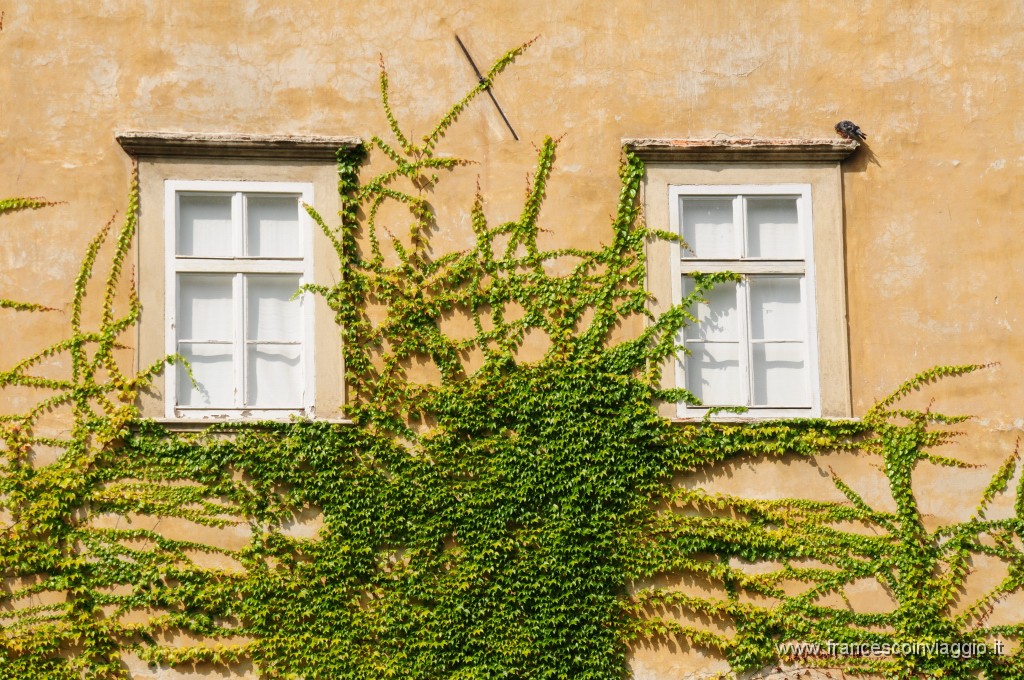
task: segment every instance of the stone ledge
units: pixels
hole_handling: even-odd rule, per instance
[[[188,419],[155,418],[147,419],[173,433],[198,433],[207,431],[214,427],[216,433],[230,434],[244,430],[259,429],[260,425],[267,423],[278,425],[283,425],[299,423],[314,423],[348,427],[354,425],[354,421],[342,418],[284,419],[265,419],[257,420],[202,418]],[[139,425],[133,425],[132,429],[137,430]]]
[[[622,140],[622,145],[645,161],[691,162],[837,162],[844,160],[861,145],[856,140],[840,139],[772,139],[754,138],[732,139],[684,139],[628,138]]]
[[[335,162],[337,149],[355,147],[363,142],[356,137],[267,135],[247,134],[122,131],[115,134],[118,143],[132,157],[166,157],[237,159],[321,161]]]

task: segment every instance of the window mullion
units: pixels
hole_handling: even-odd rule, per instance
[[[243,194],[240,192],[235,192],[232,196],[232,252],[234,258],[244,257],[245,251],[245,240],[244,217],[243,213],[244,207]]]
[[[752,345],[750,341],[749,294],[748,276],[742,276],[737,285],[737,313],[739,324],[739,338],[740,346],[737,353],[740,365],[740,378],[742,405],[751,406],[752,382],[752,377],[750,373]],[[738,246],[739,258],[741,262],[747,257],[747,239],[746,200],[743,195],[737,195],[733,202],[734,222],[734,231]]]
[[[744,201],[743,196],[737,196],[733,201],[733,214],[734,236],[736,247],[736,251],[738,258],[742,260],[746,257],[746,231]]]
[[[750,407],[753,390],[752,382],[753,378],[750,368],[752,364],[752,347],[750,327],[749,278],[744,276],[737,285],[737,312],[739,324],[739,341],[741,345],[738,352],[738,356],[740,364],[741,388],[742,405]]]
[[[730,272],[737,274],[775,274],[804,276],[806,272],[805,261],[765,260],[687,260],[682,262],[679,267],[681,275],[684,275],[697,272],[701,273]]]

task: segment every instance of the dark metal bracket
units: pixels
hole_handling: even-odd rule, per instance
[[[479,83],[485,85],[485,89],[495,107],[516,141],[520,140],[506,115],[496,99],[486,79],[482,74],[462,41],[456,33],[455,38],[458,44],[474,71],[478,79]]]

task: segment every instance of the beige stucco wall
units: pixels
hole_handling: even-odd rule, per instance
[[[0,221],[0,296],[64,307],[60,314],[18,315],[1,310],[0,369],[64,331],[74,272],[89,238],[125,205],[131,163],[113,137],[118,129],[370,136],[387,130],[378,102],[377,61],[382,52],[391,72],[393,107],[406,128],[422,134],[476,80],[453,38],[457,32],[482,68],[511,46],[540,37],[495,86],[496,96],[523,141],[516,142],[488,100],[477,100],[447,140],[448,150],[480,161],[459,176],[454,187],[472,189],[478,178],[494,222],[515,217],[536,143],[546,134],[564,135],[544,214],[548,244],[594,243],[607,237],[618,186],[616,173],[621,138],[828,137],[837,119],[852,118],[869,133],[869,143],[842,165],[850,401],[855,416],[911,373],[937,363],[1000,362],[991,370],[928,390],[942,408],[979,414],[964,454],[983,467],[955,474],[927,468],[919,473],[924,510],[935,523],[965,515],[1024,425],[1024,344],[1016,339],[1024,323],[1024,242],[1021,238],[1024,129],[1020,115],[1024,82],[1024,7],[1017,1],[907,3],[900,0],[844,4],[793,1],[511,2],[356,3],[169,0],[10,0],[4,3],[0,50],[0,195],[42,195],[63,203],[43,211],[13,214]],[[821,470],[827,462],[872,502],[890,503],[878,473],[857,460],[839,455],[820,465],[786,460],[769,466],[744,463],[708,474],[701,481],[755,495],[836,494]],[[661,648],[637,651],[638,678],[671,678],[716,665],[688,652]],[[440,247],[458,247],[467,232],[466,205],[443,204]],[[20,410],[34,395],[5,394],[0,410]]]

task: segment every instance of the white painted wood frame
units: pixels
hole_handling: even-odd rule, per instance
[[[774,417],[816,417],[821,415],[821,404],[818,359],[811,188],[810,184],[745,184],[741,185],[668,185],[669,219],[674,233],[683,235],[683,224],[680,206],[684,198],[718,198],[731,200],[733,207],[734,242],[739,250],[735,257],[715,259],[687,256],[678,242],[671,245],[671,274],[673,301],[678,304],[683,298],[683,277],[695,273],[733,272],[743,277],[737,285],[737,315],[740,328],[738,357],[740,382],[739,403],[728,405],[746,407],[745,418]],[[750,293],[750,276],[773,276],[786,275],[799,278],[801,285],[801,300],[805,317],[803,339],[806,349],[806,401],[802,403],[757,405],[751,399],[753,348],[759,342],[751,338]],[[795,198],[802,251],[801,257],[773,258],[748,257],[746,252],[747,232],[747,197],[780,198]],[[680,402],[677,415],[682,418],[700,417],[707,413],[708,407],[692,407]],[[686,357],[682,355],[675,365],[676,376],[675,385],[686,386]]]
[[[165,184],[165,341],[167,354],[178,353],[178,318],[181,274],[207,274],[232,275],[232,364],[233,368],[232,403],[207,407],[179,406],[178,383],[184,367],[178,364],[167,367],[165,379],[165,417],[173,419],[283,419],[294,415],[314,417],[315,385],[314,357],[312,352],[314,323],[311,293],[303,293],[298,297],[302,327],[299,342],[283,341],[269,344],[296,344],[300,346],[301,397],[293,404],[268,408],[249,408],[245,402],[247,393],[246,344],[247,303],[246,274],[291,274],[299,276],[301,285],[313,281],[312,237],[313,221],[303,208],[303,204],[313,204],[313,186],[308,183],[243,181],[201,181],[167,180]],[[180,199],[184,195],[231,196],[231,232],[232,246],[230,255],[198,257],[178,254]],[[276,197],[294,197],[298,202],[299,237],[300,243],[295,255],[279,257],[247,255],[246,197]]]

